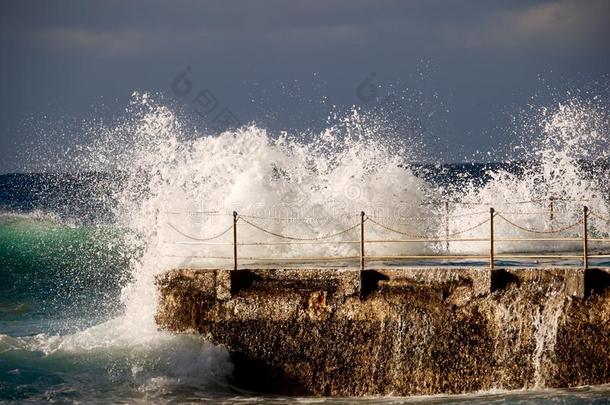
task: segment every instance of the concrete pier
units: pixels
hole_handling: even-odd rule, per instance
[[[610,382],[610,271],[606,269],[510,268],[490,270],[481,268],[404,268],[390,267],[361,271],[357,269],[178,269],[167,272],[158,278],[160,297],[156,320],[161,328],[178,332],[199,332],[230,350],[235,367],[234,382],[241,387],[274,393],[343,396],[389,394],[403,395],[471,392],[495,388],[518,389],[537,386],[562,387]]]

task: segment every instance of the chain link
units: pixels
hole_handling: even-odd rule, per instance
[[[610,218],[609,217],[605,217],[601,215],[597,214],[592,211],[590,211],[589,214],[594,217],[603,221],[610,222]]]
[[[325,239],[329,239],[346,233],[359,227],[360,225],[359,223],[355,225],[341,231],[312,238],[304,238],[285,235],[274,232],[264,228],[259,225],[252,222],[246,219],[239,215],[239,219],[253,227],[267,234],[281,238],[290,240],[303,241],[316,241]]]
[[[479,223],[466,229],[454,232],[447,235],[449,237],[451,237],[463,234],[478,228],[484,225],[489,222],[490,222],[490,219],[486,219],[486,220]]]
[[[409,237],[417,239],[427,239],[428,237],[424,235],[414,233],[410,233],[402,231],[389,227],[388,226],[378,222],[370,217],[367,217],[368,221],[382,228],[395,233]]]
[[[199,241],[208,241],[216,239],[224,235],[231,230],[233,226],[232,225],[230,226],[225,230],[218,234],[211,237],[202,238],[200,237],[190,235],[180,230],[170,222],[166,222],[168,226],[181,235],[189,239]]]
[[[541,234],[553,234],[562,232],[570,229],[582,224],[582,220],[577,221],[577,222],[567,226],[560,228],[552,230],[539,230],[527,227],[517,224],[498,213],[499,214],[495,214],[511,225],[517,228],[527,232]]]

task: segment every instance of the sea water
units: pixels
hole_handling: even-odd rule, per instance
[[[348,403],[356,399],[270,397],[241,390],[231,384],[232,365],[227,350],[196,335],[178,335],[158,330],[154,321],[157,296],[154,276],[176,266],[229,266],[231,233],[214,238],[215,244],[192,243],[220,234],[232,225],[233,211],[271,234],[239,221],[239,236],[241,241],[278,242],[275,234],[305,238],[342,232],[358,223],[361,210],[377,222],[403,233],[441,238],[448,233],[465,238],[487,238],[488,226],[476,226],[488,218],[491,206],[522,228],[497,220],[496,231],[508,237],[532,237],[528,229],[548,230],[564,228],[580,220],[584,203],[595,213],[590,225],[592,235],[608,238],[608,112],[603,104],[575,99],[538,110],[531,120],[522,124],[519,145],[528,145],[521,160],[511,162],[423,165],[417,163],[418,152],[408,138],[389,140],[374,120],[355,109],[337,117],[325,130],[307,137],[285,133],[276,135],[254,125],[218,134],[193,134],[171,110],[144,94],[135,94],[125,118],[109,126],[92,126],[89,140],[55,162],[49,160],[43,174],[0,175],[0,401],[125,402],[317,402]],[[418,401],[433,403],[607,403],[610,387],[602,386],[547,390],[540,375],[541,385],[534,390],[482,392],[456,396],[359,398],[364,403],[392,403]],[[329,257],[358,256],[357,243],[323,244],[275,244],[240,248],[240,256],[247,257]],[[366,251],[369,255],[480,254],[488,247],[476,242],[432,242],[407,244],[376,244]],[[498,252],[573,252],[580,244],[551,242],[498,246]],[[553,314],[540,314],[541,352],[553,347]],[[367,239],[389,238],[386,229],[367,222]],[[333,240],[349,242],[358,235],[346,232]],[[567,228],[560,236],[578,236],[580,228]],[[550,199],[554,199],[553,220],[548,219]],[[506,260],[501,265],[525,264]]]

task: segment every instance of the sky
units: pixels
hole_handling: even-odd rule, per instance
[[[314,0],[128,1],[5,1],[0,2],[0,173],[28,170],[25,159],[34,144],[38,154],[67,148],[78,140],[83,122],[121,118],[134,91],[147,92],[189,117],[194,126],[208,132],[234,125],[257,123],[273,132],[323,129],[330,111],[347,111],[353,106],[368,111],[391,110],[399,124],[396,131],[413,132],[428,146],[428,153],[440,161],[464,161],[478,151],[495,151],[498,145],[512,142],[510,128],[514,115],[531,103],[543,105],[556,101],[557,95],[570,90],[607,85],[610,72],[610,1],[602,0],[493,1],[390,0],[364,1]]]

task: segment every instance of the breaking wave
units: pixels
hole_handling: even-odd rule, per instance
[[[503,166],[490,166],[486,181],[468,175],[456,182],[429,182],[414,163],[422,150],[410,149],[410,139],[388,141],[383,130],[363,111],[353,110],[338,118],[325,130],[311,138],[285,133],[275,135],[254,124],[219,134],[203,135],[190,132],[188,126],[170,109],[145,94],[135,93],[126,119],[114,125],[93,127],[92,141],[75,149],[70,163],[84,173],[99,172],[117,173],[114,182],[100,182],[104,201],[112,214],[112,226],[126,231],[117,237],[130,253],[128,258],[129,278],[120,295],[121,314],[112,319],[78,332],[61,336],[45,335],[23,338],[0,336],[0,352],[17,351],[39,352],[54,358],[78,354],[105,359],[107,378],[125,378],[141,388],[163,383],[164,378],[191,383],[225,378],[231,371],[227,352],[192,337],[176,337],[157,330],[154,320],[157,298],[155,276],[170,267],[203,265],[231,265],[233,210],[239,214],[238,232],[240,243],[273,243],[268,245],[240,245],[239,257],[341,257],[358,255],[359,222],[362,210],[371,221],[366,224],[367,240],[430,237],[440,241],[423,243],[382,243],[367,245],[367,254],[384,256],[418,254],[486,252],[486,245],[476,242],[443,242],[442,237],[486,238],[490,206],[522,229],[497,219],[498,232],[507,237],[533,236],[528,229],[559,230],[579,221],[584,203],[600,218],[609,218],[607,170],[609,129],[608,112],[602,103],[572,100],[535,112],[521,126],[520,159]],[[502,245],[497,249],[506,252],[573,248],[553,241],[524,246]],[[593,219],[592,231],[607,236],[605,224]],[[580,230],[571,226],[561,235],[568,236]],[[337,235],[323,240],[341,243],[318,243],[323,235]],[[297,244],[282,243],[281,234]]]

